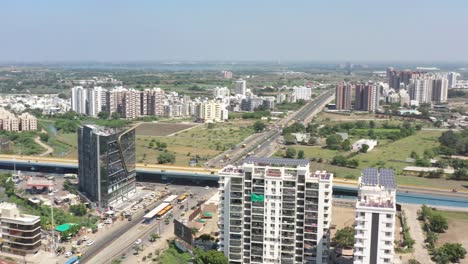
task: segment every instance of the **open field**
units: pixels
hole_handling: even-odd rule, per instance
[[[253,133],[252,125],[252,121],[246,120],[237,120],[229,122],[214,124],[214,128],[208,128],[207,124],[198,126],[192,129],[178,133],[170,137],[158,136],[143,136],[137,135],[137,162],[157,163],[157,158],[161,150],[149,147],[150,142],[154,139],[159,142],[163,142],[167,144],[167,151],[175,153],[176,157],[176,165],[189,165],[189,161],[194,158],[197,158],[199,163],[203,163],[207,160],[230,148],[234,147],[244,139]]]
[[[324,163],[325,162],[330,162],[334,156],[338,155],[341,153],[345,153],[341,155],[346,155],[349,153],[336,150],[332,150],[324,148],[321,146],[306,146],[296,145],[290,147],[293,148],[297,151],[303,150],[304,152],[304,158],[308,159],[317,158],[322,158]],[[284,151],[279,151],[275,153],[275,156],[279,157],[283,157]]]
[[[411,165],[407,163],[398,161],[405,161],[410,155],[413,150],[419,155],[423,154],[424,150],[433,148],[439,146],[438,138],[439,138],[442,132],[440,131],[418,131],[416,134],[393,142],[385,141],[381,141],[379,145],[371,151],[367,153],[361,153],[354,157],[355,159],[359,160],[360,164],[359,168],[363,168],[376,166],[379,161],[381,165],[383,161],[386,167],[395,169],[399,174],[404,167]]]
[[[444,233],[440,234],[437,243],[439,247],[445,243],[455,243],[453,242],[461,243],[466,250],[468,247],[468,237],[466,234],[466,230],[468,230],[468,213],[466,212],[438,211],[447,217],[449,226],[448,230]],[[459,263],[468,263],[468,259],[466,258]]]
[[[432,127],[432,125],[429,121],[425,120],[415,119],[409,117],[391,116],[375,114],[363,113],[355,114],[357,113],[341,113],[325,112],[321,112],[316,119],[317,123],[326,125],[330,125],[337,124],[341,122],[354,122],[359,120],[366,121],[373,121],[377,123],[381,123],[385,122],[392,125],[399,125],[406,121],[408,121],[422,125],[424,127]]]
[[[167,136],[178,132],[187,129],[189,129],[198,125],[200,124],[196,124],[190,123],[191,124],[177,123],[140,123],[136,128],[136,133],[139,137],[140,135],[145,136]]]

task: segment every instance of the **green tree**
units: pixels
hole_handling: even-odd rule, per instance
[[[68,95],[64,93],[59,93],[58,96],[58,98],[63,99],[68,99]]]
[[[196,263],[199,264],[228,264],[228,260],[221,251],[214,250],[204,251],[197,250],[196,257]]]
[[[46,142],[48,142],[49,138],[49,135],[44,133],[41,133],[39,136],[41,141]]]
[[[354,227],[352,227],[348,226],[338,230],[337,231],[333,239],[331,240],[334,242],[339,246],[345,248],[349,248],[353,246],[354,244]]]
[[[338,155],[334,157],[333,158],[331,162],[332,165],[345,166],[347,165],[347,161],[345,157],[341,155]]]
[[[283,136],[284,140],[284,141],[286,145],[291,145],[296,144],[296,137],[291,134],[286,134]]]
[[[347,151],[351,150],[352,146],[350,140],[348,139],[344,140],[343,140],[341,144],[341,149],[345,151]]]
[[[363,153],[367,153],[368,149],[369,149],[369,145],[365,144],[364,143],[361,147],[360,152]]]
[[[70,212],[77,216],[83,216],[87,213],[87,209],[85,205],[83,204],[79,204],[75,205],[71,205],[70,208]]]
[[[297,158],[299,159],[303,159],[304,157],[304,150],[299,150],[297,154]]]
[[[414,151],[411,151],[410,156],[411,157],[409,158],[418,159],[418,154],[413,150]]]
[[[154,143],[152,140],[150,143],[149,141],[149,148],[153,148],[155,144]]]
[[[371,120],[370,122],[369,120],[369,127],[371,128],[375,128],[376,126],[376,125],[375,121]]]
[[[264,123],[261,121],[256,121],[253,126],[255,132],[258,132],[256,133],[263,131],[266,127],[265,123]]]
[[[295,149],[290,147],[291,148],[287,148],[285,155],[286,158],[294,158],[296,155],[296,151]]]
[[[330,135],[326,138],[326,145],[328,149],[337,150],[339,150],[341,147],[341,143],[342,139],[341,136],[334,134]]]
[[[436,250],[434,255],[437,260],[437,263],[449,263],[447,262],[457,263],[462,259],[464,259],[466,254],[467,253],[465,248],[459,243],[445,243],[443,246],[437,249]]]
[[[159,234],[155,233],[153,233],[150,235],[150,239],[149,237],[150,242],[153,242],[160,238]]]
[[[216,127],[214,123],[208,123],[208,124],[207,128],[210,129],[214,129]]]
[[[172,153],[167,152],[163,152],[161,153],[160,153],[157,159],[158,159],[158,163],[161,164],[174,163],[176,159],[175,155]]]
[[[115,120],[116,119],[120,119],[121,116],[120,115],[118,112],[112,112],[111,117],[111,118]]]
[[[408,264],[421,264],[418,260],[414,259],[410,259],[408,262]]]
[[[103,119],[108,119],[110,115],[109,112],[105,111],[102,111],[98,113],[98,118]]]
[[[435,232],[440,233],[441,233],[445,232],[448,228],[448,222],[446,218],[446,217],[439,213],[433,212],[430,217],[429,220],[430,229]]]

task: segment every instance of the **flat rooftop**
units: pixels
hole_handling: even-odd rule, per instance
[[[305,166],[303,167],[309,166],[310,161],[305,159],[297,159],[277,158],[273,158],[253,157],[249,157],[243,160],[244,165],[245,163],[257,165],[267,165],[288,166]]]
[[[361,183],[362,185],[373,186],[383,186],[387,188],[396,189],[397,186],[395,177],[394,170],[381,168],[382,169],[372,168],[367,168],[362,171]]]

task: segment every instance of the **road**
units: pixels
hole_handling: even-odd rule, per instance
[[[133,220],[126,225],[119,228],[119,229],[108,234],[99,241],[96,241],[94,245],[86,249],[84,256],[81,261],[81,263],[110,263],[112,259],[123,254],[131,251],[137,239],[142,239],[146,244],[150,234],[158,231],[159,227],[159,221],[165,221],[163,220],[156,220],[149,223],[144,223],[144,212],[140,212],[132,216]],[[194,198],[188,198],[188,202],[192,207],[198,199],[206,198],[216,190],[213,187],[207,190],[203,187],[198,187],[190,186],[188,190],[194,194]],[[172,185],[169,190],[173,194],[180,195],[186,191],[185,186],[179,185]],[[167,226],[161,223],[162,234],[166,234],[165,232],[173,233],[172,222]],[[174,205],[173,216],[179,218],[183,211]],[[161,204],[163,199],[161,199],[149,208],[153,208]],[[165,243],[165,240],[161,239],[159,240]]]
[[[421,263],[429,264],[434,263],[431,259],[428,251],[425,247],[425,240],[424,233],[421,227],[421,225],[417,219],[418,218],[417,213],[420,208],[420,205],[410,205],[406,204],[402,206],[403,210],[407,219],[407,223],[409,228],[410,235],[415,241],[414,248],[414,252],[411,253],[412,258],[416,259]]]
[[[306,124],[318,113],[322,110],[325,105],[333,99],[334,90],[327,90],[314,99],[303,106],[298,110],[289,114],[285,117],[277,121],[271,125],[264,131],[250,136],[240,143],[233,149],[228,150],[217,156],[206,163],[205,165],[209,167],[222,167],[230,164],[235,163],[245,157],[248,153],[252,152],[254,156],[271,156],[278,148],[277,142],[281,136],[282,128],[288,125],[292,122],[300,122]],[[230,159],[225,159],[227,154]],[[239,147],[245,144],[245,147]]]

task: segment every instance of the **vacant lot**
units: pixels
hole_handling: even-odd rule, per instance
[[[195,127],[189,130],[180,132],[175,135],[169,137],[165,136],[147,136],[137,135],[137,161],[145,163],[157,163],[157,158],[160,152],[165,150],[159,150],[155,147],[151,148],[149,143],[153,140],[167,144],[167,151],[175,153],[176,157],[176,165],[188,165],[191,159],[197,159],[198,163],[202,164],[207,160],[236,145],[253,133],[252,121],[246,120],[236,120],[230,122],[214,124],[210,126],[206,124]]]
[[[445,243],[461,243],[464,247],[464,248],[468,249],[468,237],[466,234],[466,230],[468,230],[468,213],[466,212],[440,211],[443,215],[447,217],[449,225],[447,232],[439,235],[438,244],[439,246]],[[459,263],[468,263],[468,259],[466,258]]]
[[[200,124],[186,123],[142,123],[137,126],[136,130],[136,134],[140,136],[167,136],[178,132],[184,130],[192,128]]]

